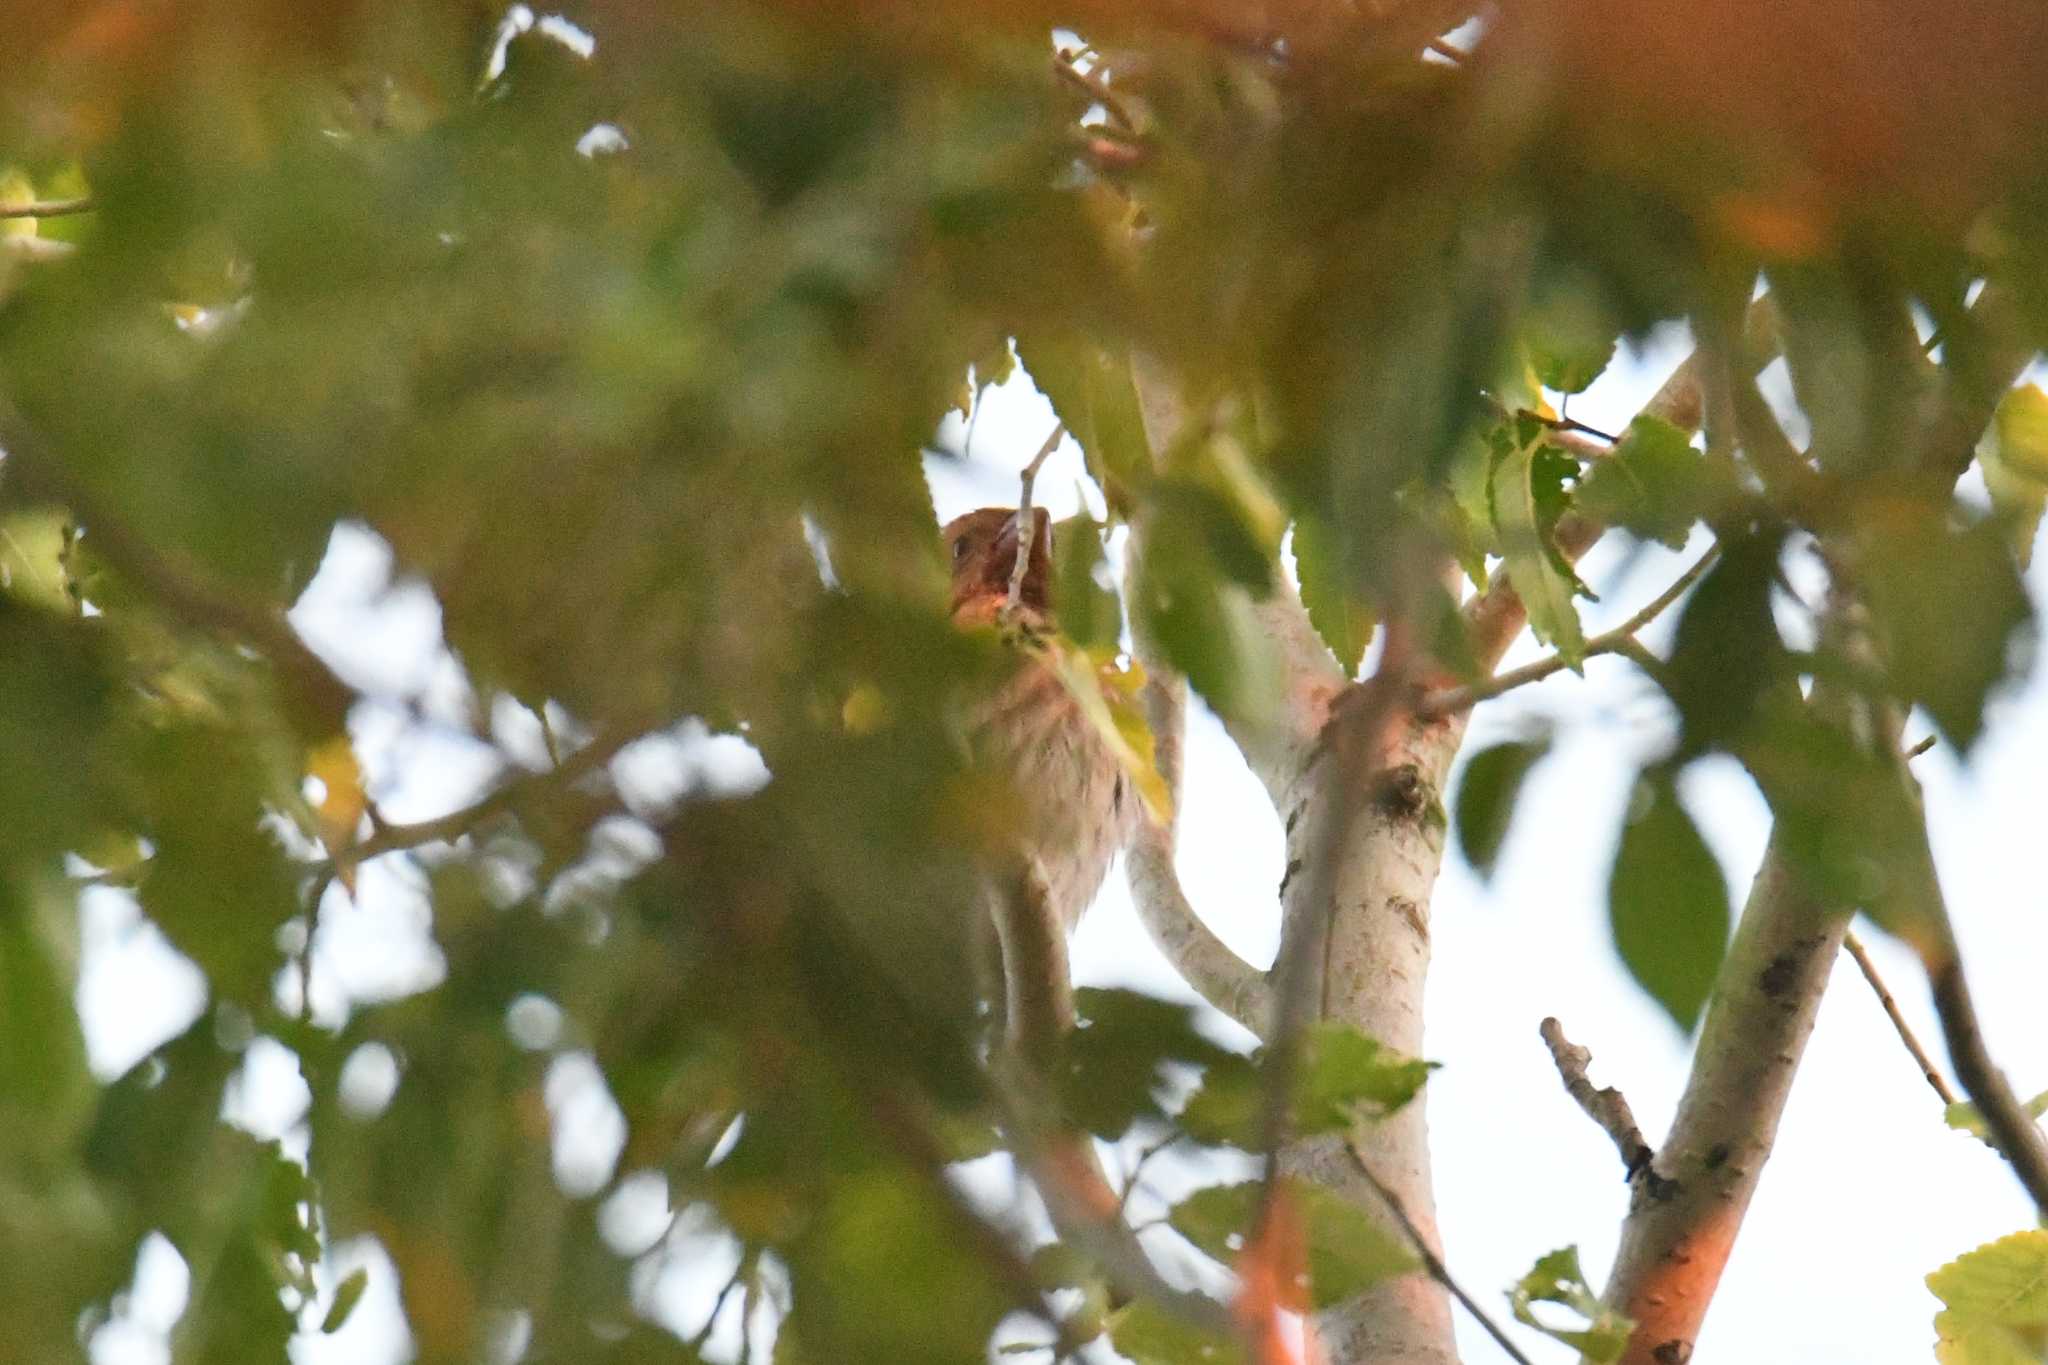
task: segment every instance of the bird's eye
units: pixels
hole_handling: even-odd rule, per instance
[[[956,565],[964,561],[967,556],[969,548],[969,540],[963,536],[955,540],[952,544],[952,559]]]

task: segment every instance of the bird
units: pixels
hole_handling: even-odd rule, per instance
[[[1052,525],[1045,508],[1030,510],[1032,529],[1024,573],[1013,604],[1010,592],[1019,549],[1019,514],[1007,508],[985,507],[952,519],[943,530],[952,571],[951,608],[953,624],[963,629],[1002,628],[1016,641],[1018,658],[1010,677],[971,711],[968,742],[976,762],[1008,786],[1007,854],[1015,860],[1010,872],[1026,876],[1062,933],[1072,933],[1101,887],[1114,856],[1132,832],[1137,804],[1121,762],[1044,653],[1033,646],[1056,635],[1057,623],[1052,600]]]

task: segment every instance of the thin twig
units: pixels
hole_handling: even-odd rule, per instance
[[[750,1257],[743,1254],[732,1275],[718,1293],[707,1317],[702,1326],[687,1343],[691,1352],[701,1352],[708,1341],[730,1297],[740,1285],[747,1272]]]
[[[1017,542],[1004,612],[1013,615],[1020,604],[1022,591],[1036,537],[1033,501],[1035,481],[1041,467],[1056,449],[1065,433],[1064,425],[1057,422],[1038,452],[1021,473],[1019,505],[1014,520]]]
[[[1432,38],[1425,46],[1425,50],[1440,56],[1454,65],[1463,65],[1468,58],[1469,54],[1440,38]]]
[[[1615,1087],[1594,1088],[1587,1074],[1593,1056],[1588,1049],[1571,1043],[1562,1032],[1560,1021],[1552,1017],[1543,1019],[1538,1030],[1571,1097],[1588,1116],[1610,1137],[1622,1158],[1629,1179],[1633,1181],[1640,1172],[1650,1171],[1654,1153],[1636,1122],[1626,1098]]]
[[[1172,1131],[1144,1148],[1135,1159],[1125,1177],[1122,1189],[1118,1198],[1118,1216],[1122,1217],[1127,1210],[1129,1202],[1140,1181],[1144,1168],[1155,1158],[1181,1140],[1186,1135],[1178,1131]]]
[[[516,807],[538,793],[571,783],[605,763],[642,732],[636,727],[623,726],[604,731],[545,773],[529,773],[508,782],[469,805],[444,815],[412,823],[384,825],[369,837],[340,854],[351,866],[387,853],[414,848],[429,843],[454,841],[497,813]]]
[[[1452,715],[1517,688],[1543,680],[1573,665],[1559,653],[1524,666],[1500,673],[1482,682],[1444,689],[1424,697],[1417,705],[1419,715],[1431,719]],[[1640,646],[1634,636],[1677,602],[1713,564],[1719,551],[1715,545],[1658,596],[1616,628],[1586,640],[1583,658],[1612,653],[1626,654],[1640,662]]]
[[[1907,761],[1925,754],[1934,748],[1939,738],[1936,734],[1929,734],[1905,751],[1903,756]]]
[[[1354,1142],[1347,1142],[1347,1149],[1361,1175],[1385,1204],[1412,1244],[1430,1275],[1459,1302],[1517,1365],[1533,1365],[1525,1353],[1453,1278],[1443,1260],[1438,1256],[1397,1197],[1373,1172]]]
[[[1523,415],[1534,416],[1543,425],[1555,431],[1580,433],[1601,440],[1612,446],[1621,444],[1621,437],[1568,416],[1560,415],[1553,417],[1525,410]]]
[[[1103,79],[1079,67],[1055,54],[1051,62],[1055,74],[1068,83],[1074,85],[1096,103],[1101,105],[1109,116],[1129,132],[1137,132],[1137,121],[1120,98]]]
[[[1855,961],[1893,1025],[1906,1049],[1920,1068],[1924,1077],[1946,1107],[1959,1103],[1959,1097],[1938,1070],[1904,1017],[1861,941],[1851,932],[1845,936],[1844,946]]]
[[[42,200],[28,203],[0,206],[0,219],[44,219],[78,215],[96,211],[97,205],[91,196],[80,196],[70,198]]]

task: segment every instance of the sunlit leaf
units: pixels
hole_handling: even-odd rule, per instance
[[[1606,1305],[1587,1284],[1574,1245],[1544,1255],[1508,1293],[1512,1312],[1518,1321],[1578,1350],[1586,1360],[1605,1363],[1620,1359],[1635,1324]],[[1561,1304],[1583,1322],[1584,1326],[1562,1327],[1545,1322],[1533,1309],[1537,1303]]]
[[[1962,1255],[1927,1276],[1927,1288],[1946,1305],[1934,1320],[1938,1338],[1935,1357],[1944,1365],[2018,1365],[2039,1360],[2048,1345],[2048,1230],[2030,1229],[2001,1238]]]
[[[1522,414],[1492,433],[1489,496],[1491,518],[1503,550],[1507,575],[1527,610],[1531,631],[1575,667],[1584,653],[1584,635],[1572,599],[1587,592],[1555,545],[1555,531],[1568,503],[1567,484],[1578,472],[1577,463],[1547,440],[1547,431],[1537,419]]]
[[[1995,1148],[1981,1112],[1973,1102],[1960,1101],[1946,1107],[1943,1120],[1952,1128],[1968,1133]],[[2048,1092],[2042,1092],[2023,1102],[2020,1107],[2030,1118],[2038,1119],[2048,1112]]]
[[[1619,444],[1605,458],[1595,461],[1575,490],[1576,505],[1590,517],[1676,549],[1682,549],[1703,506],[1705,483],[1703,460],[1685,432],[1658,417],[1637,416]]]
[[[1994,509],[2003,517],[2017,562],[2024,570],[2030,563],[2048,492],[2048,392],[2031,383],[2011,390],[2001,400],[1993,423],[1979,449],[1979,460]]]

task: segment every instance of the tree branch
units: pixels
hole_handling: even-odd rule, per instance
[[[1902,1043],[1920,1069],[1924,1077],[1946,1107],[1959,1103],[1958,1097],[1941,1074],[1904,1017],[1895,999],[1884,983],[1862,942],[1854,933],[1845,934],[1844,946],[1857,965],[1895,1029]]]
[[[1435,718],[1466,710],[1480,702],[1493,699],[1522,686],[1540,681],[1574,665],[1560,655],[1556,655],[1501,673],[1479,683],[1443,689],[1424,696],[1417,706],[1419,716]],[[1719,548],[1715,545],[1683,573],[1657,597],[1617,627],[1588,639],[1584,647],[1584,658],[1619,652],[1635,657],[1637,633],[1682,598],[1715,561]]]
[[[1147,679],[1144,700],[1153,737],[1155,762],[1170,794],[1173,823],[1163,827],[1141,819],[1127,852],[1126,868],[1138,917],[1170,964],[1206,1001],[1255,1034],[1261,1034],[1270,1024],[1270,995],[1266,973],[1248,963],[1211,931],[1188,901],[1174,866],[1174,841],[1183,782],[1186,688],[1183,679],[1153,675]]]
[[[319,867],[355,866],[376,857],[433,843],[456,841],[499,813],[512,811],[538,797],[571,784],[605,764],[644,730],[634,726],[608,727],[549,771],[522,774],[468,805],[443,815],[411,823],[381,825],[367,838],[343,850]]]
[[[1649,1172],[1654,1153],[1643,1135],[1623,1094],[1613,1087],[1595,1088],[1586,1073],[1593,1057],[1589,1050],[1571,1043],[1563,1034],[1560,1022],[1552,1016],[1543,1020],[1538,1030],[1571,1097],[1612,1140],[1623,1160],[1627,1176],[1632,1183],[1639,1175]]]
[[[1050,1076],[1075,1017],[1064,927],[1050,909],[1038,878],[1027,869],[992,891],[989,907],[1001,951],[1006,1003],[1006,1034],[991,1092],[1018,1159],[1033,1179],[1060,1234],[1093,1260],[1123,1297],[1147,1297],[1188,1322],[1225,1334],[1233,1329],[1224,1305],[1202,1294],[1179,1289],[1165,1281],[1123,1217],[1123,1201],[1105,1174],[1090,1135],[1059,1122]]]
[[[78,215],[95,211],[97,206],[89,195],[69,198],[42,200],[26,203],[0,204],[0,219],[44,219]]]
[[[1810,894],[1797,878],[1774,837],[1746,904],[1709,1005],[1687,1085],[1668,1135],[1634,1190],[1604,1302],[1638,1324],[1622,1360],[1625,1365],[1668,1365],[1688,1358],[1772,1146],[1785,1103],[1847,923],[1847,914]]]

